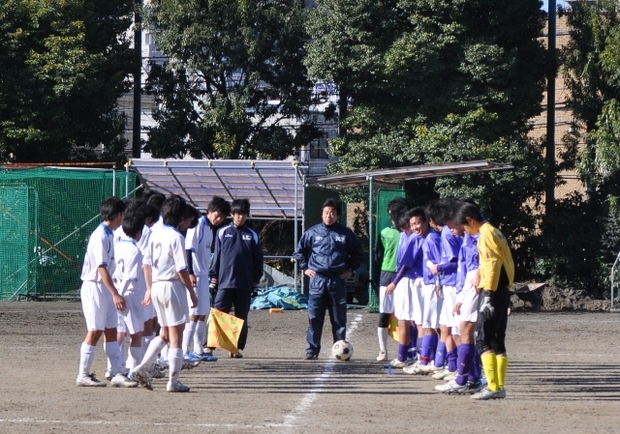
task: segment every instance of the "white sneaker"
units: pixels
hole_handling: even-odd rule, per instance
[[[436,372],[432,374],[432,378],[436,380],[442,380],[449,375],[453,374],[447,368],[441,371],[437,372]]]
[[[111,381],[113,377],[113,376],[111,372],[112,371],[106,370],[104,376],[104,377],[107,381]]]
[[[451,373],[450,373],[443,378],[444,381],[451,381],[456,379],[458,375],[458,372],[456,371]]]
[[[432,362],[425,365],[420,365],[420,373],[427,374],[434,373],[440,371],[444,369],[443,367],[435,367],[434,363]]]
[[[455,393],[460,394],[468,392],[469,389],[467,385],[460,385],[454,380],[444,384],[435,386],[435,390],[443,393],[450,394]]]
[[[404,368],[403,369],[404,372],[408,374],[413,375],[418,374],[423,375],[427,374],[421,371],[422,366],[418,364],[420,363],[415,363],[413,364],[408,366]]]
[[[470,396],[471,399],[480,400],[486,400],[502,398],[501,393],[500,395],[500,390],[496,391],[492,391],[487,387],[486,387],[480,391]],[[505,397],[505,393],[504,396],[502,397]]]
[[[167,387],[167,391],[170,392],[189,392],[190,388],[187,386],[178,381],[174,384],[168,381]]]
[[[94,373],[83,376],[78,376],[76,380],[76,385],[79,387],[104,387],[107,385],[105,382],[101,381],[96,378]]]
[[[408,361],[401,361],[396,358],[397,359],[393,359],[390,363],[391,366],[395,368],[403,368],[409,365]]]
[[[133,387],[137,387],[138,383],[138,382],[131,380],[126,376],[122,374],[119,373],[114,376],[111,381],[111,385],[114,387],[126,387],[130,388]]]
[[[142,386],[149,390],[153,390],[150,377],[146,371],[143,367],[136,367],[131,372],[132,377],[138,381]],[[158,371],[156,372],[162,372],[160,371],[156,370]]]
[[[376,359],[378,362],[385,361],[389,358],[388,357],[387,351],[381,351],[377,357]]]

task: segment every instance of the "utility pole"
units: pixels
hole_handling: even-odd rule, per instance
[[[556,97],[555,88],[557,67],[556,50],[556,21],[557,11],[556,0],[549,0],[548,5],[548,48],[549,58],[551,63],[548,74],[547,79],[548,86],[547,91],[547,125],[546,162],[548,173],[546,181],[546,218],[549,222],[553,217],[554,213],[555,191],[555,101]]]
[[[132,158],[141,158],[141,85],[142,63],[142,0],[135,0],[134,31],[134,48],[135,60],[133,76],[134,82],[133,115],[132,148]]]

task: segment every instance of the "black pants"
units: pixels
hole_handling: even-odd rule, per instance
[[[506,353],[505,340],[510,299],[510,291],[505,287],[501,287],[494,291],[485,291],[480,293],[480,303],[483,304],[485,295],[489,295],[491,304],[494,308],[494,313],[484,319],[480,312],[479,317],[476,327],[476,347],[480,355],[487,351],[492,351],[496,354],[502,354]]]
[[[219,288],[214,301],[214,308],[226,313],[230,313],[234,304],[234,316],[244,320],[244,323],[238,341],[238,347],[241,351],[245,348],[248,332],[247,320],[250,308],[251,298],[251,290],[235,288]]]

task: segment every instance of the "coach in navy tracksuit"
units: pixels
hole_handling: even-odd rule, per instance
[[[229,314],[234,303],[234,316],[243,319],[244,323],[238,342],[238,349],[243,350],[247,340],[247,318],[249,312],[252,292],[257,288],[263,273],[263,254],[261,244],[257,233],[244,225],[250,213],[250,202],[246,199],[235,199],[232,203],[231,208],[232,224],[223,227],[217,232],[214,255],[210,270],[211,287],[218,286],[214,302],[214,308]],[[242,357],[241,351],[231,357]]]
[[[363,256],[363,251],[359,240],[353,231],[337,222],[340,212],[340,205],[335,199],[327,199],[322,206],[322,223],[316,225],[307,230],[302,236],[298,244],[295,258],[303,271],[310,278],[308,304],[309,325],[307,335],[308,348],[306,350],[305,360],[317,359],[321,346],[321,339],[326,307],[329,311],[334,342],[346,339],[346,319],[347,313],[345,280],[359,267]]]

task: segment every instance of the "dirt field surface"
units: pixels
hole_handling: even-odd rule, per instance
[[[508,335],[509,362],[506,399],[476,403],[467,396],[447,396],[434,392],[435,381],[428,377],[410,376],[397,369],[391,375],[375,358],[377,354],[376,328],[378,316],[361,310],[349,310],[348,333],[356,352],[350,362],[337,362],[329,356],[331,332],[326,328],[323,353],[318,361],[302,361],[305,345],[306,311],[296,311],[274,314],[264,311],[251,311],[249,342],[243,359],[230,359],[221,349],[215,352],[221,359],[214,363],[204,363],[192,370],[182,372],[180,379],[192,389],[188,394],[173,394],[165,392],[165,380],[154,380],[154,389],[78,388],[75,384],[80,346],[85,330],[80,303],[53,302],[0,303],[0,364],[3,373],[0,383],[0,432],[21,433],[136,433],[204,432],[229,433],[482,433],[610,433],[620,431],[620,348],[617,344],[620,315],[613,313],[519,313],[510,317]],[[100,344],[94,369],[103,378],[105,361]],[[392,356],[397,344],[391,341]]]

